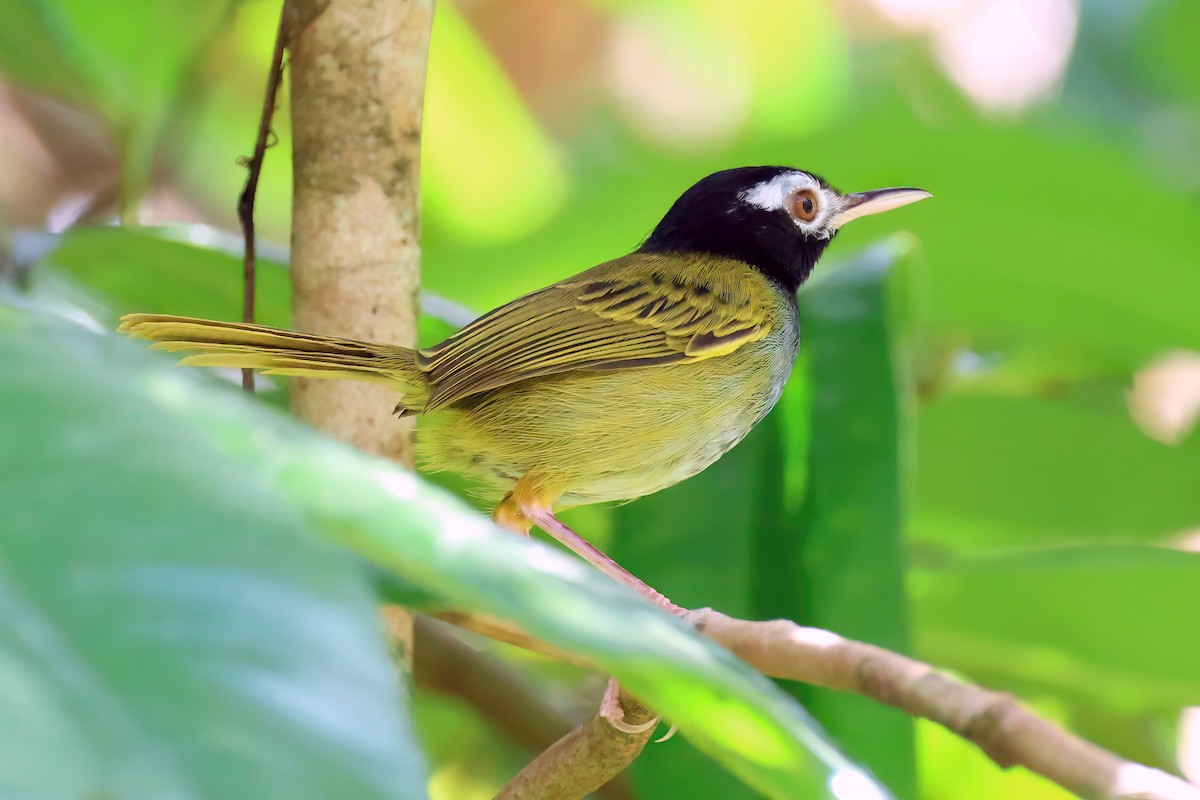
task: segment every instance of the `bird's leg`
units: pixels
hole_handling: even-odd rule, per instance
[[[556,518],[547,507],[523,505],[521,509],[525,517],[529,519],[558,541],[615,580],[629,586],[672,614],[681,615],[686,610],[674,604],[660,593],[622,567],[596,547],[585,540]]]
[[[615,580],[629,586],[672,614],[681,615],[685,610],[669,601],[666,597],[630,573],[597,548],[585,540],[557,519],[551,511],[553,500],[561,493],[547,487],[536,473],[528,473],[518,481],[514,490],[506,495],[493,511],[493,521],[506,529],[528,537],[531,525],[536,524],[558,541]]]
[[[528,538],[533,523],[527,518],[514,498],[514,493],[510,492],[503,499],[493,512],[493,521],[500,527]]]

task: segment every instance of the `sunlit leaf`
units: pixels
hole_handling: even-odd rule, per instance
[[[137,369],[111,336],[35,319],[0,305],[0,441],[0,706],[0,784],[10,797],[297,798],[422,798],[425,779],[367,584],[346,554],[311,535],[303,518],[277,490],[248,473],[207,430],[183,423],[172,407],[177,393],[206,394],[200,384]]]
[[[809,396],[799,408],[785,406],[781,412],[808,415],[809,444],[800,508],[779,521],[775,538],[763,546],[767,557],[790,566],[791,606],[772,610],[805,624],[835,631],[845,636],[904,653],[908,642],[908,598],[905,590],[907,477],[912,461],[912,389],[907,371],[906,336],[911,327],[905,303],[909,280],[900,258],[909,245],[902,237],[874,247],[840,268],[822,272],[799,292],[802,362],[808,376]],[[902,797],[917,794],[912,720],[908,715],[865,698],[802,686],[799,696],[841,745],[866,764]]]
[[[755,600],[770,587],[764,585],[765,576],[760,570],[763,561],[778,560],[780,553],[764,553],[758,545],[761,527],[775,523],[777,496],[769,498],[779,477],[778,419],[772,414],[742,442],[712,466],[681,484],[613,509],[613,540],[608,550],[622,564],[676,602],[689,607],[712,607],[733,615],[757,618],[760,612]],[[756,796],[721,772],[704,753],[684,744],[636,761],[631,770],[637,789],[660,800],[683,800],[709,794],[732,800]]]

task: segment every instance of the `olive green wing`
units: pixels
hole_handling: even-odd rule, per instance
[[[741,262],[712,260],[686,262],[657,255],[635,254],[601,265],[555,285],[520,298],[481,317],[445,341],[418,353],[417,361],[434,387],[425,411],[447,406],[464,398],[527,379],[575,370],[630,368],[687,362],[725,355],[768,334],[772,317],[767,306],[771,298],[765,279]]]

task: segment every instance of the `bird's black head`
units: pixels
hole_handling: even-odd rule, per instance
[[[699,253],[736,259],[752,265],[790,291],[795,291],[807,278],[837,230],[848,220],[894,208],[931,196],[921,189],[902,188],[843,194],[814,174],[786,167],[743,167],[714,173],[697,182],[678,199],[639,249],[639,253]]]

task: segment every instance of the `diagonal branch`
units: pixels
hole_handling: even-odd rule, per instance
[[[469,704],[506,736],[536,752],[544,750],[566,735],[578,735],[578,730],[572,730],[575,721],[558,712],[537,689],[506,665],[469,645],[453,633],[451,628],[419,614],[414,619],[415,647],[413,677],[418,691],[433,691],[455,696]],[[632,800],[632,790],[624,776],[619,775],[596,791],[597,797],[606,800]],[[634,712],[631,707],[625,711],[627,721]],[[635,723],[641,720],[634,716]]]
[[[939,723],[972,742],[1001,767],[1024,766],[1079,796],[1101,800],[1200,800],[1200,788],[1175,776],[1121,758],[1054,725],[1019,704],[1013,696],[985,689],[940,672],[927,664],[875,646],[851,640],[822,629],[804,627],[788,620],[750,621],[733,618],[711,609],[699,609],[683,615],[696,629],[766,675],[859,694]],[[528,636],[517,627],[494,618],[459,612],[438,615],[443,619],[480,634],[552,656],[564,655],[561,649]],[[580,760],[575,755],[573,762],[558,764],[558,770],[569,769]],[[577,656],[565,654],[574,663],[582,663]],[[551,757],[548,750],[538,760]]]
[[[516,775],[497,796],[495,800],[576,800],[598,790],[621,773],[645,746],[653,732],[656,715],[622,689],[616,697],[624,725],[620,728],[614,724],[603,704],[597,713],[544,751]]]

